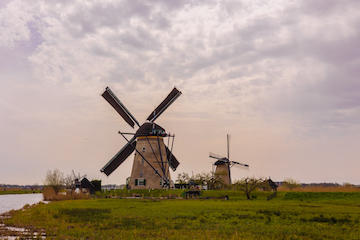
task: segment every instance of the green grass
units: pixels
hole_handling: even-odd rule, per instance
[[[40,190],[34,190],[36,191],[30,190],[1,190],[0,193],[0,195],[15,194],[26,194],[39,193],[43,192]]]
[[[335,204],[354,204],[359,203],[358,207],[359,205],[360,207],[360,192],[287,192],[284,197],[283,199],[286,200],[307,201],[315,202],[319,202]]]
[[[205,191],[202,195],[210,195],[214,197],[220,197],[228,195],[230,200],[214,199],[173,199],[169,200],[147,199],[102,199],[80,200],[53,202],[49,204],[40,204],[29,208],[25,211],[19,211],[13,212],[13,218],[3,220],[7,224],[44,230],[50,239],[128,239],[239,239],[357,239],[360,234],[360,210],[359,206],[360,193],[322,193],[280,192],[278,197],[270,201],[266,201],[266,197],[271,193],[258,192],[254,193],[254,200],[250,201],[241,193],[230,191]]]
[[[138,196],[146,198],[152,198],[166,197],[171,198],[168,196],[177,197],[185,197],[184,192],[187,190],[164,190],[160,189],[150,190],[132,190],[120,189],[118,190],[105,191],[101,193],[97,191],[96,196],[99,197],[116,197],[121,198],[134,196]],[[230,190],[225,190],[221,191],[215,190],[208,190],[206,191],[202,191],[200,198],[209,198],[224,199],[226,195],[233,200],[246,200],[246,195],[242,192]],[[272,193],[266,192],[258,192],[260,191],[250,194],[255,198],[265,198]]]

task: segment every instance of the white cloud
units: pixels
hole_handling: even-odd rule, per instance
[[[76,123],[85,122],[93,129],[102,128],[92,121],[104,121],[106,130],[116,129],[121,122],[116,120],[98,94],[109,84],[139,120],[146,117],[154,105],[158,104],[173,86],[177,85],[184,94],[169,111],[159,121],[173,129],[188,134],[197,133],[196,141],[201,141],[201,134],[208,139],[210,130],[217,134],[228,132],[246,135],[249,143],[265,147],[273,142],[273,149],[266,150],[269,155],[285,156],[278,151],[287,143],[281,137],[302,141],[302,137],[334,136],[348,133],[359,126],[360,108],[359,62],[359,2],[347,1],[341,4],[337,1],[273,1],[266,4],[262,1],[208,1],[201,3],[194,1],[112,1],[21,1],[13,0],[2,6],[0,14],[0,49],[5,57],[1,61],[7,64],[1,69],[9,90],[17,84],[33,92],[25,95],[29,97],[28,110],[7,118],[8,125],[15,119],[21,123],[23,118],[35,125],[43,118],[62,129],[69,129],[58,135],[58,143],[67,138],[78,141],[71,136],[70,129],[80,135],[86,135],[86,127],[76,131]],[[0,99],[2,113],[12,113],[22,102],[8,95]],[[49,93],[53,98],[39,107],[33,97],[41,95],[43,100],[50,98]],[[195,156],[202,158],[207,147],[203,146]],[[25,73],[21,76],[9,78],[17,70]],[[48,130],[52,127],[46,123],[40,131]],[[190,157],[189,153],[180,152],[183,158]],[[260,163],[261,155],[253,158]],[[97,132],[92,137],[105,136]],[[96,140],[92,140],[90,146],[96,146]],[[188,146],[183,141],[179,146]],[[37,113],[29,117],[31,111]],[[206,144],[216,144],[209,140]],[[32,76],[27,75],[30,68]],[[168,122],[173,119],[175,125]],[[70,154],[65,155],[73,160]],[[271,140],[277,134],[276,140]]]
[[[0,47],[14,48],[14,46],[18,44],[25,43],[31,39],[31,31],[29,25],[34,21],[34,17],[27,4],[22,5],[22,1],[12,1],[0,9],[0,33],[1,31],[0,40]]]

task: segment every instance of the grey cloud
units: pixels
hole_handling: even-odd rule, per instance
[[[355,7],[360,7],[360,5],[359,1],[353,0],[342,1],[332,0],[319,0],[315,1],[309,0],[302,0],[304,1],[300,1],[299,12],[318,16],[327,14],[325,15],[331,14],[338,11],[345,11],[349,10],[349,6],[351,8]]]
[[[160,3],[167,7],[168,10],[176,10],[182,7],[187,4],[194,2],[196,1],[190,0],[175,0],[171,1],[165,0],[157,0],[153,2],[157,2]]]
[[[239,13],[239,10],[242,9],[243,5],[244,4],[239,1],[233,0],[229,1],[223,1],[223,4],[221,6],[224,12],[225,12],[229,15],[225,17],[232,16],[233,16]]]
[[[317,40],[314,39],[306,41],[306,39],[302,45],[303,50],[310,55],[321,59],[321,61],[330,63],[338,66],[345,65],[354,60],[358,60],[360,57],[360,32],[358,32],[356,36],[346,39],[339,40],[335,41],[327,41],[319,39]]]
[[[360,63],[344,69],[340,69],[337,71],[330,71],[330,74],[328,75],[328,79],[317,86],[319,93],[330,96],[337,100],[334,108],[343,109],[356,108],[360,108]]]
[[[79,5],[68,18],[69,22],[69,28],[71,29],[75,36],[79,36],[80,32],[82,34],[93,33],[103,27],[113,28],[120,27],[126,27],[131,19],[138,18],[147,25],[152,24],[159,29],[166,29],[171,26],[171,22],[168,16],[168,11],[174,10],[183,6],[187,2],[181,1],[156,1],[149,3],[150,2],[137,1],[131,0],[133,1],[127,1],[108,3],[96,3],[89,7],[83,5]]]
[[[4,1],[0,1],[0,8],[4,8],[11,0],[2,0]]]
[[[157,29],[161,29],[163,30],[167,29],[171,27],[171,23],[170,19],[165,16],[161,13],[157,12],[159,13],[154,13],[152,16],[153,22],[154,22]]]
[[[346,77],[351,70],[346,72],[336,71],[331,71],[322,79],[317,83],[306,85],[302,87],[298,86],[288,90],[286,95],[282,95],[279,91],[278,100],[276,104],[277,108],[282,106],[282,111],[289,112],[298,119],[303,121],[304,125],[307,122],[311,122],[310,129],[328,129],[339,130],[342,128],[347,128],[353,125],[359,125],[360,113],[360,82],[357,77],[352,76]],[[358,72],[357,67],[355,72]]]
[[[139,27],[138,28],[129,30],[119,36],[119,40],[123,43],[127,45],[132,46],[134,51],[138,51],[149,50],[154,51],[158,50],[159,46],[159,44],[155,37],[148,29]],[[118,46],[121,48],[121,45]]]
[[[242,77],[244,75],[242,71],[231,71],[227,73],[226,74],[226,78],[229,79],[236,79]]]

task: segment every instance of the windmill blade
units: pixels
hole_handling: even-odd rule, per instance
[[[152,122],[156,120],[174,101],[182,94],[175,86],[174,88],[169,94],[160,104],[149,116],[147,119],[148,120]]]
[[[135,150],[136,144],[136,137],[134,136],[133,138],[129,140],[127,144],[107,163],[100,171],[104,173],[108,176],[122,163],[123,163],[130,154]]]
[[[238,162],[232,161],[229,163],[233,166],[235,166],[242,169],[249,169],[249,165],[247,164],[240,163]]]
[[[165,146],[166,150],[167,157],[169,164],[169,165],[173,171],[175,171],[180,163],[178,161],[176,158],[168,148],[169,147]]]
[[[209,157],[214,158],[220,160],[218,159],[223,159],[224,157],[214,153],[210,152],[209,153]]]
[[[109,87],[106,87],[105,91],[102,94],[102,95],[109,104],[116,110],[129,125],[133,128],[134,128],[135,123],[139,126],[140,126],[138,122],[135,118],[126,108],[121,102],[110,89]]]
[[[235,168],[245,170],[249,170],[249,166],[237,165],[233,165]]]

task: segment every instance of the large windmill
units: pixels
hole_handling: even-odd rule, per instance
[[[182,94],[175,87],[170,93],[160,104],[155,110],[151,112],[146,122],[140,125],[135,118],[107,86],[102,95],[108,102],[132,128],[137,127],[136,133],[125,133],[119,132],[125,139],[127,143],[100,171],[104,173],[108,176],[135,151],[135,153],[130,181],[128,183],[130,188],[135,189],[144,189],[153,188],[157,189],[170,186],[170,177],[169,166],[174,172],[178,166],[180,164],[172,153],[174,135],[167,134],[163,128],[153,122]],[[169,137],[168,142],[168,146],[170,146],[170,139],[172,137],[171,150],[164,144],[164,137]],[[127,139],[126,134],[132,135],[132,139]]]
[[[234,161],[230,161],[229,150],[230,139],[230,135],[228,133],[227,136],[227,157],[225,157],[209,152],[209,157],[216,159],[218,160],[213,164],[213,168],[216,170],[212,169],[214,173],[219,175],[223,181],[224,184],[230,185],[231,183],[231,175],[230,168],[234,166],[240,166],[240,167],[248,169],[249,165],[241,163]]]

